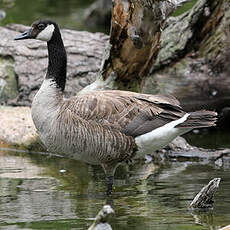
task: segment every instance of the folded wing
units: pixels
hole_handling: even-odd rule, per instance
[[[177,99],[169,95],[150,95],[124,91],[112,90],[114,91],[97,91],[77,96],[65,101],[62,106],[62,111],[67,110],[71,111],[71,113],[91,123],[97,123],[109,129],[116,129],[126,135],[135,137],[144,134],[169,122],[180,118],[186,113],[182,111]]]

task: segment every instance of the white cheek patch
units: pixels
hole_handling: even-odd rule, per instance
[[[36,39],[44,41],[48,41],[47,42],[51,39],[55,28],[53,24],[51,24],[49,25],[37,35]]]

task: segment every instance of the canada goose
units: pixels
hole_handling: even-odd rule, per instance
[[[188,113],[184,112],[180,106],[178,100],[172,96],[162,95],[150,95],[118,90],[98,91],[91,92],[76,96],[68,99],[64,99],[63,94],[66,81],[66,68],[67,58],[61,35],[57,24],[51,20],[43,19],[33,23],[30,29],[15,38],[15,40],[28,39],[35,39],[46,41],[48,46],[48,69],[44,80],[32,103],[32,118],[37,129],[41,139],[49,151],[65,155],[78,160],[92,164],[98,164],[102,166],[106,175],[107,194],[111,194],[115,170],[120,162],[128,160],[134,157],[157,150],[165,146],[175,138],[195,128],[207,127],[215,125],[217,113],[205,110]]]

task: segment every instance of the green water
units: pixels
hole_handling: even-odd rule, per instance
[[[206,148],[210,149],[229,148],[230,148],[230,134],[229,129],[216,129],[218,130],[213,130],[208,132],[208,130],[201,131],[197,130],[194,132],[198,131],[198,133],[194,134],[195,133],[191,132],[185,135],[186,139],[189,143],[198,147]]]
[[[161,230],[171,229],[179,230],[186,229],[197,230],[210,229],[215,230],[230,223],[230,199],[229,195],[230,185],[230,169],[219,168],[195,163],[172,163],[163,167],[142,163],[133,167],[122,166],[116,171],[115,188],[112,197],[109,201],[105,195],[104,174],[100,167],[94,167],[72,160],[61,158],[41,155],[0,150],[0,229],[8,230],[15,229],[63,229],[87,229],[98,212],[106,202],[112,203],[116,214],[110,223],[115,230],[146,230],[150,229]],[[197,192],[214,177],[222,177],[221,186],[215,197],[216,203],[215,209],[208,213],[193,213],[187,209],[189,204]]]

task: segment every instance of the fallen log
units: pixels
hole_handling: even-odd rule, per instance
[[[227,1],[221,0],[209,1],[201,0],[189,11],[178,17],[172,17],[167,21],[161,38],[162,42],[159,54],[150,74],[143,85],[143,92],[148,93],[165,93],[172,94],[178,98],[185,109],[190,111],[202,108],[211,109],[216,109],[219,111],[224,107],[230,105],[230,84],[229,79],[230,69],[228,64],[230,56],[228,49],[230,41],[230,32],[229,28],[230,12],[230,7]]]

